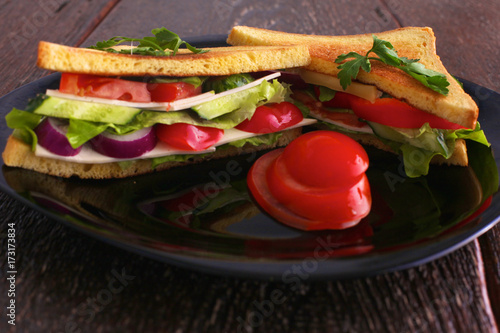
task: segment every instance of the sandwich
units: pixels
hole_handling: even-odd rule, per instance
[[[319,120],[317,126],[343,132],[362,143],[395,153],[402,157],[406,176],[415,177],[428,174],[429,163],[466,166],[468,162],[466,139],[489,145],[477,121],[478,108],[475,102],[463,89],[460,82],[447,71],[436,52],[435,37],[431,28],[409,27],[373,34],[342,36],[323,36],[296,34],[236,25],[232,30],[227,40],[230,45],[306,45],[310,50],[311,62],[294,73],[306,84],[305,88],[294,90],[293,96],[299,104],[308,109],[310,116]]]
[[[292,46],[226,47],[199,49],[182,40],[169,30],[162,28],[152,30],[154,37],[135,38],[115,37],[87,48],[77,48],[43,41],[39,43],[37,65],[41,68],[61,73],[59,89],[50,89],[30,101],[24,110],[14,109],[6,116],[7,125],[15,131],[9,138],[2,156],[6,166],[19,167],[57,176],[98,179],[126,177],[203,161],[209,159],[227,157],[285,145],[300,134],[303,126],[311,123],[311,119],[305,119],[299,109],[291,103],[289,86],[279,82],[279,72],[264,76],[263,71],[304,66],[311,62],[307,47],[299,45]]]

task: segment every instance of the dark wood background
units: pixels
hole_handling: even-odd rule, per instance
[[[7,289],[5,254],[0,256],[1,275],[0,288],[0,331],[37,332],[309,332],[496,332],[500,317],[500,226],[495,227],[483,236],[449,255],[424,265],[398,272],[345,281],[304,282],[298,290],[292,291],[279,281],[259,281],[211,276],[182,269],[129,253],[88,237],[46,218],[0,192],[0,254],[6,250],[7,223],[16,222],[17,260],[17,315],[15,328],[8,325],[5,313]],[[451,73],[500,92],[500,33],[500,2],[495,0],[436,1],[381,0],[339,1],[190,0],[176,1],[114,0],[100,1],[50,0],[44,1],[0,0],[1,96],[18,87],[44,76],[48,72],[35,68],[36,48],[39,39],[82,47],[116,35],[147,36],[153,28],[164,26],[184,37],[211,34],[227,34],[233,25],[246,25],[300,33],[329,34],[350,34],[382,31],[404,26],[431,26],[436,33],[438,53]],[[123,289],[104,306],[95,300],[117,273],[129,276]],[[260,318],[255,314],[276,289],[285,291],[284,302],[260,312],[266,314]],[[256,327],[243,326],[251,322]]]

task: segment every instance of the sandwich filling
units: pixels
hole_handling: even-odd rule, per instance
[[[6,117],[8,126],[15,129],[14,136],[31,145],[35,155],[80,163],[99,163],[120,162],[123,168],[138,159],[151,159],[153,168],[162,163],[172,161],[184,161],[195,155],[212,153],[229,145],[240,147],[248,143],[255,146],[275,143],[284,130],[315,123],[313,119],[306,119],[297,107],[291,103],[289,86],[277,80],[279,72],[257,79],[248,74],[240,74],[217,77],[199,77],[177,78],[163,77],[139,80],[127,78],[105,77],[84,74],[62,73],[59,90],[50,90],[31,101],[25,110],[13,109]]]
[[[308,89],[295,90],[293,96],[297,104],[308,110],[311,116],[330,129],[353,134],[372,135],[378,138],[393,151],[402,154],[406,176],[415,177],[428,174],[429,164],[434,156],[439,155],[446,159],[450,158],[454,152],[455,144],[458,139],[466,139],[473,140],[485,145],[489,144],[477,121],[475,128],[467,128],[416,108],[387,94],[378,91],[375,86],[366,85],[356,82],[355,89],[349,91],[342,89],[338,78],[302,70],[301,76],[309,85]]]

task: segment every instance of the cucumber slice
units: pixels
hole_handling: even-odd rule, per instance
[[[83,120],[95,122],[110,123],[122,125],[126,124],[133,120],[137,114],[141,113],[141,110],[135,108],[89,102],[71,100],[55,97],[48,97],[33,111],[36,114],[52,117]]]
[[[245,109],[249,110],[253,109],[252,114],[258,105],[268,102],[274,102],[278,103],[284,100],[286,93],[286,89],[276,80],[272,81],[274,82],[262,81],[259,85],[248,88],[245,86],[236,88],[226,92],[234,91],[233,93],[225,95],[221,97],[198,105],[191,108],[202,118],[210,120],[239,109]]]
[[[447,140],[445,130],[433,129],[426,125],[419,129],[412,129],[394,128],[376,123],[372,122],[368,122],[370,126],[376,135],[384,139],[404,144],[406,144],[432,152],[439,153],[448,158],[452,154],[454,146],[454,140]]]

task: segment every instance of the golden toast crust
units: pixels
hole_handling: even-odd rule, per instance
[[[478,107],[471,97],[463,91],[461,87],[445,68],[436,52],[434,33],[431,28],[408,27],[374,34],[379,38],[389,41],[397,51],[399,56],[417,59],[428,68],[438,71],[446,75],[450,83],[448,96],[444,96],[427,88],[401,70],[373,60],[371,73],[360,71],[357,80],[363,83],[375,85],[379,89],[418,108],[468,128],[474,128],[478,117]],[[364,55],[372,47],[373,41],[371,34],[341,36],[323,36],[295,34],[242,26],[233,27],[227,41],[231,45],[287,45],[294,44],[307,45],[311,54],[311,63],[304,67],[309,70],[335,76],[339,73],[338,65],[333,61],[340,55],[353,51]]]
[[[207,48],[209,52],[197,54],[181,50],[176,56],[147,56],[111,53],[90,49],[71,47],[42,41],[39,43],[37,65],[42,68],[55,71],[110,76],[206,76],[225,75],[304,66],[309,64],[311,60],[307,47],[303,45],[288,46],[236,47]]]

